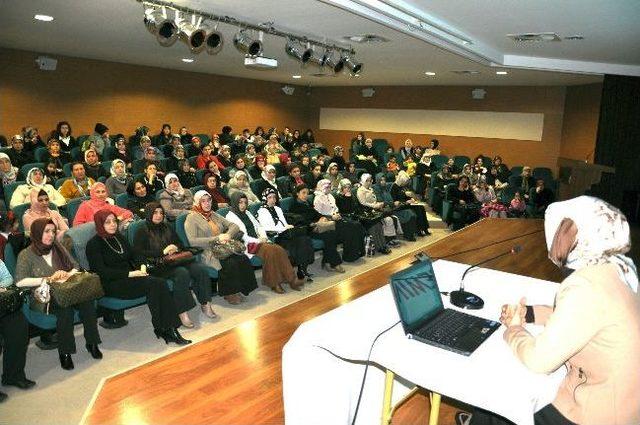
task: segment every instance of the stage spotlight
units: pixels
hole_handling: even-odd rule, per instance
[[[262,53],[263,47],[262,42],[258,40],[255,40],[248,36],[245,31],[239,31],[234,37],[233,41],[236,48],[240,51],[250,56],[258,56]]]
[[[338,73],[342,71],[344,67],[345,63],[345,61],[343,57],[342,56],[338,56],[338,60],[337,58],[336,60],[333,54],[328,54],[325,63],[328,66],[333,69],[334,73]]]
[[[285,48],[285,52],[289,55],[299,60],[304,64],[308,62],[311,58],[313,51],[311,48],[306,48],[302,46],[296,46],[292,40],[287,42]]]
[[[173,45],[178,38],[178,28],[175,22],[168,18],[166,9],[164,6],[156,10],[152,8],[146,10],[144,21],[145,25],[150,32],[155,35],[158,41],[162,46],[167,47]]]
[[[345,57],[344,59],[344,63],[353,75],[358,75],[361,71],[363,66],[362,63],[357,62],[353,60],[353,59],[349,57]]]
[[[208,33],[205,40],[206,48],[207,53],[213,55],[219,53],[222,49],[224,41],[222,33],[214,29]]]
[[[323,52],[319,52],[313,51],[313,52],[310,58],[310,62],[314,63],[320,67],[324,66],[329,56],[328,52],[325,50],[321,51]]]
[[[205,39],[207,35],[205,30],[201,26],[202,18],[193,14],[190,22],[179,18],[176,20],[178,26],[180,39],[186,43],[192,53],[198,53],[205,48]]]

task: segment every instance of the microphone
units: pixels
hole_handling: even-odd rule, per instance
[[[465,270],[462,276],[459,289],[450,293],[450,300],[453,305],[465,309],[481,309],[484,305],[484,301],[478,296],[470,292],[465,291],[464,284],[464,280],[468,272],[472,269],[496,259],[511,254],[519,254],[522,250],[522,246],[516,245],[509,250],[493,257],[484,260],[470,266]]]

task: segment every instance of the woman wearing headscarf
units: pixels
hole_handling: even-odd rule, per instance
[[[368,209],[372,212],[382,213],[385,206],[385,202],[379,199],[373,189],[373,185],[372,176],[367,173],[363,173],[360,180],[360,185],[357,190],[356,195],[358,201],[364,210]],[[396,246],[401,243],[395,237],[404,230],[404,237],[408,240],[415,240],[414,234],[410,233],[411,227],[406,227],[400,228],[398,216],[385,214],[382,220],[383,230],[384,236],[388,239],[388,243],[392,246]]]
[[[133,212],[136,217],[142,219],[146,218],[145,208],[148,203],[154,201],[155,197],[147,192],[147,189],[145,184],[144,177],[140,176],[134,179],[127,187],[127,198],[126,207],[129,211]]]
[[[330,181],[331,185],[331,191],[337,191],[339,184],[343,177],[339,172],[339,168],[337,163],[331,162],[327,168],[327,172],[324,176],[324,178]]]
[[[433,189],[433,197],[429,200],[434,212],[441,216],[442,213],[442,202],[445,196],[445,192],[447,185],[456,183],[455,176],[451,173],[451,169],[448,164],[444,164],[441,169],[432,180],[431,185]]]
[[[128,186],[131,182],[132,178],[126,171],[126,165],[124,161],[120,159],[114,159],[110,169],[111,176],[105,182],[109,196],[114,199],[118,195],[126,192]]]
[[[507,218],[507,207],[499,202],[493,188],[487,184],[487,180],[485,176],[481,176],[476,187],[473,192],[476,199],[481,206],[479,212],[482,217]]]
[[[165,279],[170,279],[173,283],[173,299],[182,325],[188,328],[195,327],[187,312],[196,306],[190,289],[190,284],[200,304],[202,312],[209,318],[217,317],[211,306],[212,288],[210,279],[206,267],[200,263],[194,262],[182,266],[162,268],[151,271],[151,275]],[[151,258],[160,258],[168,254],[172,254],[180,251],[184,248],[173,228],[165,220],[165,209],[157,202],[152,202],[146,205],[145,225],[139,227],[134,237],[133,247],[140,263],[144,264]]]
[[[257,187],[256,191],[259,193],[263,193],[265,190],[270,188],[275,190],[278,197],[278,201],[283,198],[283,196],[280,191],[277,184],[276,179],[276,168],[270,164],[265,166],[261,174],[261,180],[258,180],[256,185]]]
[[[4,152],[0,152],[0,203],[4,203],[4,187],[8,185],[17,181],[18,173],[18,168],[12,165],[10,157]]]
[[[346,166],[346,162],[344,158],[344,149],[341,145],[336,145],[333,149],[333,155],[330,159],[330,163],[334,163],[338,166],[338,170],[342,171],[344,170]]]
[[[415,195],[413,191],[409,190],[408,185],[410,183],[411,179],[405,171],[400,171],[391,187],[390,192],[394,202],[400,202],[395,208],[400,210],[404,209],[408,209],[414,212],[416,217],[417,232],[417,236],[423,236],[430,235],[429,228],[429,223],[426,215],[426,211],[423,205],[416,205],[417,202],[414,197]]]
[[[253,180],[257,180],[262,178],[262,174],[264,171],[267,164],[266,159],[263,154],[257,154],[255,157],[254,164],[248,170]]]
[[[467,163],[465,163],[462,168],[462,170],[459,176],[465,176],[468,178],[470,187],[472,189],[477,183],[478,179],[478,175],[473,172],[473,168],[471,164]]]
[[[211,197],[204,189],[194,193],[194,204],[192,210],[187,216],[185,222],[185,232],[190,245],[203,248],[205,250],[202,256],[205,264],[218,270],[218,293],[222,296],[231,304],[238,304],[244,300],[242,295],[246,296],[257,287],[257,283],[251,262],[245,254],[234,253],[223,259],[216,258],[211,246],[212,243],[226,244],[233,239],[240,239],[242,235],[238,226],[213,211]]]
[[[69,228],[67,220],[56,210],[49,209],[49,195],[43,190],[33,189],[30,195],[31,202],[31,206],[24,214],[22,218],[26,236],[30,236],[30,231],[32,223],[39,219],[49,219],[55,224],[57,230],[56,239],[61,242],[65,233]]]
[[[275,234],[272,238],[276,243],[285,249],[294,265],[297,266],[297,275],[298,279],[303,279],[306,277],[308,282],[312,281],[311,274],[307,271],[308,265],[313,263],[315,259],[312,241],[305,231],[301,229],[295,229],[293,225],[288,224],[286,219],[282,210],[277,204],[277,192],[273,189],[266,189],[262,194],[262,205],[257,214],[257,219],[263,229],[267,232],[271,232]]]
[[[339,185],[339,191],[335,198],[340,215],[349,219],[358,221],[364,226],[368,233],[372,238],[378,252],[385,254],[392,253],[387,244],[384,234],[382,222],[382,218],[378,219],[364,219],[362,213],[362,208],[354,196],[352,196],[352,183],[347,179],[342,179]]]
[[[274,292],[281,294],[285,292],[282,284],[287,284],[294,290],[300,290],[302,283],[296,279],[296,275],[289,259],[287,252],[279,245],[272,243],[268,238],[264,229],[248,210],[248,200],[245,194],[237,192],[231,195],[230,212],[226,215],[226,219],[237,225],[243,234],[243,241],[247,247],[246,255],[250,258],[255,255],[249,252],[249,247],[253,245],[257,244],[257,249],[255,253],[262,261],[262,282]]]
[[[300,221],[297,225],[308,226],[313,229],[319,225],[325,225],[329,220],[317,211],[309,204],[308,199],[309,191],[305,185],[298,185],[295,190],[295,200],[291,206],[289,212],[297,215]],[[342,259],[337,250],[338,236],[336,230],[327,230],[320,233],[314,232],[313,237],[322,240],[324,244],[322,263],[322,268],[328,271],[333,271],[341,273],[346,272],[341,265]]]
[[[535,424],[640,424],[640,382],[636,374],[640,357],[640,301],[637,294],[638,278],[634,262],[626,255],[631,245],[629,226],[625,217],[619,210],[598,198],[581,196],[570,200],[551,204],[545,214],[545,233],[549,257],[557,266],[572,273],[559,285],[553,306],[539,305],[527,306],[524,297],[517,305],[503,306],[501,321],[507,328],[503,337],[516,356],[528,369],[538,373],[550,373],[564,365],[568,370],[552,403],[542,408],[534,416]],[[470,424],[504,424],[503,420],[488,412],[477,411],[471,419]],[[544,330],[534,336],[523,325],[531,322],[544,326]]]
[[[254,144],[250,143],[248,143],[245,148],[245,155],[244,153],[246,167],[249,167],[255,163],[256,155],[256,149]]]
[[[229,175],[230,179],[234,177],[237,172],[244,172],[246,175],[249,181],[253,180],[248,173],[248,169],[245,157],[243,154],[238,154],[234,159],[234,167],[229,171]]]
[[[22,250],[18,256],[16,265],[15,278],[18,287],[48,287],[48,282],[63,282],[79,270],[79,266],[63,246],[56,239],[57,227],[51,219],[42,218],[34,221],[31,226],[30,231],[32,243],[29,248]],[[67,307],[61,307],[56,303],[55,298],[51,296],[50,307],[57,319],[56,324],[56,330],[58,337],[58,350],[61,367],[66,370],[72,370],[74,366],[71,354],[76,353],[76,347],[74,333],[74,310],[78,311],[83,324],[86,347],[93,358],[98,359],[103,358],[98,346],[101,341],[97,326],[97,319],[94,299]]]
[[[248,174],[244,171],[238,170],[230,180],[228,184],[229,195],[230,197],[235,193],[243,193],[247,198],[250,204],[252,203],[259,202],[258,197],[252,191],[249,184],[248,178]]]
[[[168,173],[165,177],[165,188],[159,193],[158,198],[159,202],[163,209],[163,219],[165,215],[168,221],[174,221],[182,213],[190,211],[193,204],[193,196],[190,190],[183,188],[176,174],[172,173]],[[146,217],[148,217],[148,212],[145,213]]]
[[[231,155],[231,148],[227,145],[222,145],[219,150],[218,154],[213,157],[212,159],[218,166],[221,172],[228,168],[232,168]]]
[[[198,185],[195,174],[195,170],[190,164],[188,160],[184,159],[179,161],[178,164],[179,169],[175,174],[177,175],[181,185],[186,189],[190,189]]]
[[[172,148],[171,156],[166,160],[165,164],[165,168],[167,171],[174,172],[178,171],[180,169],[179,165],[179,161],[186,159],[185,148],[181,145],[177,145]]]
[[[127,239],[118,232],[118,220],[115,214],[107,209],[96,212],[93,219],[97,234],[87,243],[86,251],[91,270],[99,275],[106,296],[124,299],[133,299],[145,296],[150,313],[155,335],[166,343],[173,342],[179,345],[185,345],[191,343],[180,335],[177,328],[181,325],[173,298],[165,279],[151,276],[145,271],[137,269],[137,259]]]
[[[324,179],[317,183],[313,204],[315,210],[328,220],[335,222],[335,226],[338,237],[338,241],[343,244],[343,252],[342,257],[344,261],[352,262],[365,255],[364,239],[366,232],[364,228],[360,222],[346,219],[341,216],[334,197],[331,193],[331,183],[328,179]]]
[[[71,155],[61,149],[61,142],[57,139],[53,138],[47,141],[47,151],[44,157],[42,162],[47,163],[55,163],[57,169],[62,171],[64,164],[68,163],[72,161]]]
[[[28,171],[26,179],[26,183],[18,186],[12,196],[10,203],[10,208],[14,208],[18,205],[30,202],[31,192],[33,189],[44,190],[49,197],[50,201],[54,203],[59,207],[66,204],[65,198],[48,183],[43,171],[39,168],[35,167]]]
[[[165,188],[162,180],[158,172],[158,166],[156,162],[152,161],[148,161],[144,168],[144,174],[143,176],[145,185],[148,193],[151,195],[155,196],[156,192],[157,192]]]
[[[115,205],[109,202],[108,199],[106,185],[100,182],[96,182],[90,189],[90,199],[81,203],[75,216],[73,222],[73,226],[77,226],[92,221],[96,212],[102,210],[112,211],[119,221],[133,219],[133,212]]]
[[[96,181],[98,181],[100,177],[108,177],[106,170],[102,166],[97,151],[93,149],[89,149],[84,152],[85,163],[84,163],[86,175],[90,177]]]
[[[220,208],[224,208],[228,207],[229,203],[229,198],[221,188],[220,184],[221,184],[220,178],[216,174],[212,173],[205,173],[203,180],[204,190],[209,194],[212,199],[214,212]]]

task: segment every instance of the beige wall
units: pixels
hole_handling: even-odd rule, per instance
[[[372,138],[387,138],[393,146],[399,147],[406,138],[410,138],[416,143],[426,145],[431,138],[439,138],[443,154],[450,155],[466,155],[472,158],[480,153],[489,156],[500,155],[509,166],[526,164],[549,167],[555,170],[557,158],[560,151],[565,92],[565,87],[485,87],[487,94],[485,100],[475,100],[471,98],[471,90],[475,87],[450,87],[428,86],[420,87],[376,87],[376,92],[373,98],[362,98],[361,87],[344,87],[314,88],[311,98],[311,117],[318,117],[320,108],[370,108],[444,110],[535,113],[545,115],[541,141],[451,136],[431,133],[428,122],[424,123],[422,135],[406,133],[374,132],[366,132],[366,128],[361,128]],[[354,135],[354,131],[318,130],[319,138],[331,145],[341,144],[348,148],[351,139]],[[312,126],[318,128],[318,120]]]
[[[602,84],[590,84],[592,85],[572,86],[568,87],[566,96],[560,156],[567,158],[578,160],[587,160],[593,164],[597,134],[602,88]]]
[[[91,133],[96,122],[103,122],[115,133],[132,134],[136,127],[142,124],[149,126],[154,134],[158,132],[163,122],[173,124],[175,131],[184,124],[194,133],[206,133],[219,132],[222,126],[228,124],[237,132],[246,127],[253,129],[258,125],[281,127],[287,125],[305,129],[309,124],[307,100],[303,90],[297,90],[293,96],[285,96],[280,89],[282,84],[276,83],[115,63],[64,57],[58,57],[58,70],[51,72],[39,71],[34,64],[37,53],[0,49],[0,133],[10,137],[27,124],[35,125],[43,133],[53,130],[57,122],[64,119],[70,122],[76,135]]]

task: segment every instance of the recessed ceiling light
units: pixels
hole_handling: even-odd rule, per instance
[[[190,58],[182,58],[182,62],[189,63],[195,62],[194,61],[194,59]]]
[[[292,78],[296,79],[300,79],[303,77],[300,75],[293,75]]]
[[[496,71],[496,75],[506,75],[509,73],[506,71]]]
[[[425,75],[430,76],[434,76],[437,74],[434,72],[427,71],[426,73],[425,71]]]
[[[54,20],[54,17],[47,15],[40,14],[36,14],[35,16],[34,14],[34,19],[37,20],[45,22],[50,22]]]

